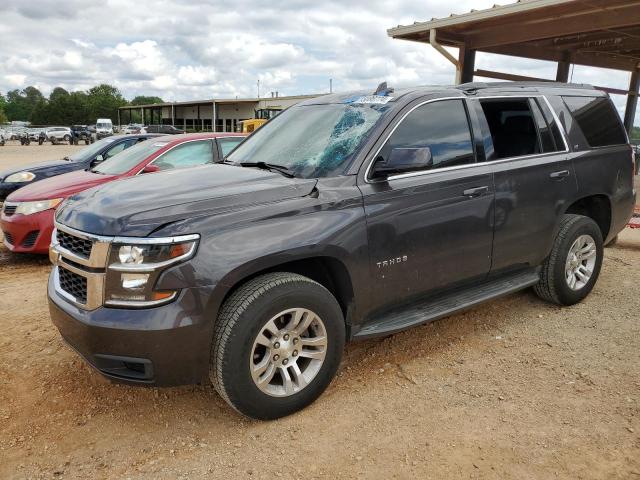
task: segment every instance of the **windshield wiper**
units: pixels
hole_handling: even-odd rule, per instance
[[[244,167],[255,167],[266,170],[278,172],[284,176],[290,178],[295,178],[295,176],[290,169],[282,165],[273,164],[264,162],[242,162],[238,164]]]

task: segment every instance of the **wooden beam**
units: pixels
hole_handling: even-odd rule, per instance
[[[638,95],[640,91],[640,70],[636,69],[631,76],[629,91],[625,112],[624,123],[626,130],[630,134],[634,124],[638,100]]]
[[[569,80],[570,66],[571,68],[570,57],[568,52],[563,52],[563,59],[558,62],[556,76],[556,81],[561,82],[567,83]]]
[[[476,49],[483,49],[497,46],[531,41],[548,38],[565,36],[600,30],[634,26],[640,24],[640,1],[634,1],[615,9],[603,8],[596,8],[589,11],[581,12],[566,18],[554,18],[544,21],[538,21],[529,23],[525,21],[520,22],[516,25],[511,23],[476,32],[468,36],[466,43],[469,48]]]
[[[473,81],[475,65],[476,53],[474,50],[470,50],[465,48],[461,48],[460,51],[459,60],[461,72],[461,83],[468,83]]]
[[[516,44],[514,45],[490,47],[481,50],[488,53],[493,53],[526,58],[558,62],[563,60],[563,52],[552,49],[547,49],[525,44]],[[638,62],[630,58],[613,57],[605,54],[576,52],[571,56],[571,63],[575,64],[595,67],[600,68],[607,68],[628,71],[632,71],[637,68]]]
[[[527,76],[512,74],[481,69],[477,69],[474,73],[475,76],[511,81],[526,81],[545,82],[549,82],[553,81],[553,80]]]

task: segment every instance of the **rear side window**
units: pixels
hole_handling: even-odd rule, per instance
[[[562,96],[563,100],[580,128],[586,140],[590,147],[599,147],[623,144],[627,144],[626,136],[617,113],[610,100],[606,97],[574,97]]]
[[[495,151],[495,159],[509,158],[536,154],[541,153],[541,149],[535,119],[528,99],[489,99],[479,101],[488,124]]]
[[[432,163],[430,169],[434,169],[473,163],[475,159],[468,119],[465,107],[462,100],[446,100],[426,104],[417,108],[406,117],[399,125],[381,150],[379,155],[387,161],[393,148],[416,148],[429,147],[432,155]]]
[[[193,141],[182,144],[175,147],[159,157],[158,159],[154,160],[153,164],[159,167],[161,171],[175,169],[190,167],[212,163],[213,159],[212,141],[206,140],[202,141]]]

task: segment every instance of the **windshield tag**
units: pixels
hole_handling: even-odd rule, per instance
[[[359,104],[385,104],[389,102],[393,97],[389,96],[367,95],[368,96],[363,96],[354,100],[350,103]]]

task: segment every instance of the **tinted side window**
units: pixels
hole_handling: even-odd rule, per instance
[[[494,146],[496,159],[515,157],[541,153],[539,140],[534,117],[527,99],[487,99],[480,102],[488,124]]]
[[[406,117],[391,136],[382,149],[379,155],[388,161],[392,148],[415,148],[430,147],[432,156],[432,163],[430,169],[434,169],[471,163],[475,161],[469,124],[465,107],[462,100],[446,100],[426,104],[417,108]]]
[[[624,131],[617,113],[610,100],[605,97],[570,97],[564,96],[562,98],[582,131],[590,147],[598,147],[623,144],[627,142]]]
[[[547,122],[539,108],[537,103],[532,99],[530,104],[533,112],[535,121],[537,125],[543,152],[554,152],[561,149],[557,148],[557,147],[549,126]]]
[[[120,142],[120,143],[114,146],[108,150],[103,154],[103,158],[106,159],[110,158],[129,147],[131,144],[128,142]]]
[[[208,140],[204,141],[194,141],[179,145],[168,151],[152,163],[157,166],[162,170],[167,170],[201,165],[213,162],[213,157],[212,142]]]

